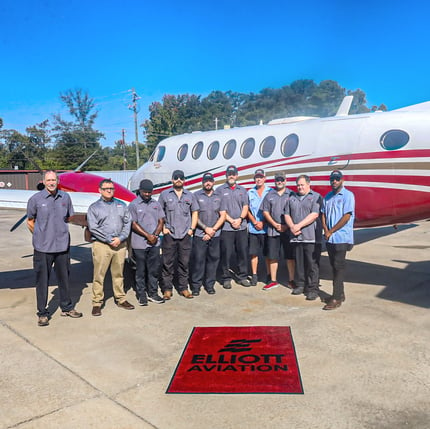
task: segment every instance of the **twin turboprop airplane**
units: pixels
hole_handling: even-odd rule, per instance
[[[264,168],[270,186],[275,173],[283,173],[287,178],[287,186],[295,190],[295,179],[300,174],[310,175],[312,188],[324,196],[330,189],[328,178],[331,170],[338,169],[343,171],[346,187],[354,193],[356,198],[356,227],[390,225],[430,218],[430,101],[391,111],[349,115],[352,97],[348,96],[344,99],[335,116],[326,118],[306,117],[291,117],[272,121],[265,125],[243,127],[217,131],[197,132],[170,137],[160,142],[148,162],[138,169],[130,180],[129,188],[136,191],[142,178],[151,179],[154,184],[154,193],[158,193],[170,186],[171,174],[176,169],[184,170],[186,178],[186,187],[192,191],[201,188],[201,177],[206,171],[215,175],[216,185],[224,182],[226,166],[233,164],[239,169],[239,183],[248,188],[253,186],[254,171],[258,168]]]

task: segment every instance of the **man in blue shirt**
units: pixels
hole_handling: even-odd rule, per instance
[[[55,171],[49,170],[44,173],[43,183],[46,188],[30,197],[27,206],[27,226],[33,235],[32,239],[34,250],[33,264],[36,275],[36,289],[38,326],[49,326],[49,314],[47,308],[48,288],[51,270],[53,265],[57,277],[60,296],[60,307],[62,311],[61,315],[76,318],[82,317],[82,313],[76,311],[73,307],[70,295],[69,283],[70,257],[69,251],[70,245],[70,238],[68,224],[68,218],[74,214],[72,203],[69,195],[58,189],[58,177]]]
[[[355,201],[353,193],[349,191],[343,186],[344,180],[342,172],[337,169],[330,174],[330,184],[333,190],[328,193],[324,199],[322,209],[322,223],[324,234],[327,241],[326,246],[333,272],[333,294],[328,300],[323,310],[333,310],[339,307],[345,299],[344,288],[344,273],[346,261],[346,252],[352,248],[354,242],[353,235],[353,229],[355,206]]]

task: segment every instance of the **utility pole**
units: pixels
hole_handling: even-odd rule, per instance
[[[126,158],[125,139],[125,129],[122,129],[122,137],[123,155],[123,170],[127,170],[125,169],[127,168],[126,161],[127,163]]]
[[[137,115],[139,108],[137,104],[137,100],[141,99],[140,98],[136,93],[134,88],[133,87],[131,91],[132,93],[132,104],[131,104],[127,107],[134,112],[135,137],[136,155],[136,169],[138,169],[140,165],[139,152],[138,130],[138,126]]]

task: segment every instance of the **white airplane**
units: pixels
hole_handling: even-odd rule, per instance
[[[283,173],[287,178],[287,185],[295,191],[295,179],[300,174],[310,175],[312,188],[324,196],[330,189],[328,177],[333,169],[343,170],[345,186],[356,195],[356,227],[362,227],[408,223],[430,217],[430,101],[392,111],[348,115],[353,96],[346,96],[335,116],[326,118],[306,117],[293,117],[275,120],[263,125],[204,132],[195,132],[167,138],[160,142],[147,163],[138,169],[130,180],[129,190],[137,190],[141,180],[145,178],[153,181],[155,194],[171,186],[171,173],[177,169],[183,170],[186,177],[186,187],[192,191],[201,188],[201,177],[206,172],[212,172],[218,185],[225,181],[225,171],[228,165],[237,165],[239,172],[239,183],[248,188],[254,185],[253,176],[256,168],[263,168],[270,186],[276,173]]]

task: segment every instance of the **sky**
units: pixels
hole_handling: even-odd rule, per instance
[[[298,79],[312,79],[317,83],[327,79],[334,80],[348,90],[362,89],[366,94],[369,107],[384,103],[390,110],[430,100],[430,57],[429,53],[430,29],[428,22],[430,3],[423,1],[341,1],[239,0],[197,1],[149,0],[1,0],[0,5],[0,116],[4,123],[3,128],[24,132],[25,128],[60,114],[66,119],[71,119],[59,98],[60,93],[80,88],[86,91],[94,99],[98,113],[95,128],[104,133],[103,146],[113,146],[125,128],[127,145],[135,140],[133,113],[130,109],[132,87],[139,96],[138,124],[149,118],[148,106],[153,102],[161,100],[164,94],[197,94],[205,96],[214,90],[255,93],[265,88],[279,88]],[[144,141],[143,128],[139,126],[139,141]]]

